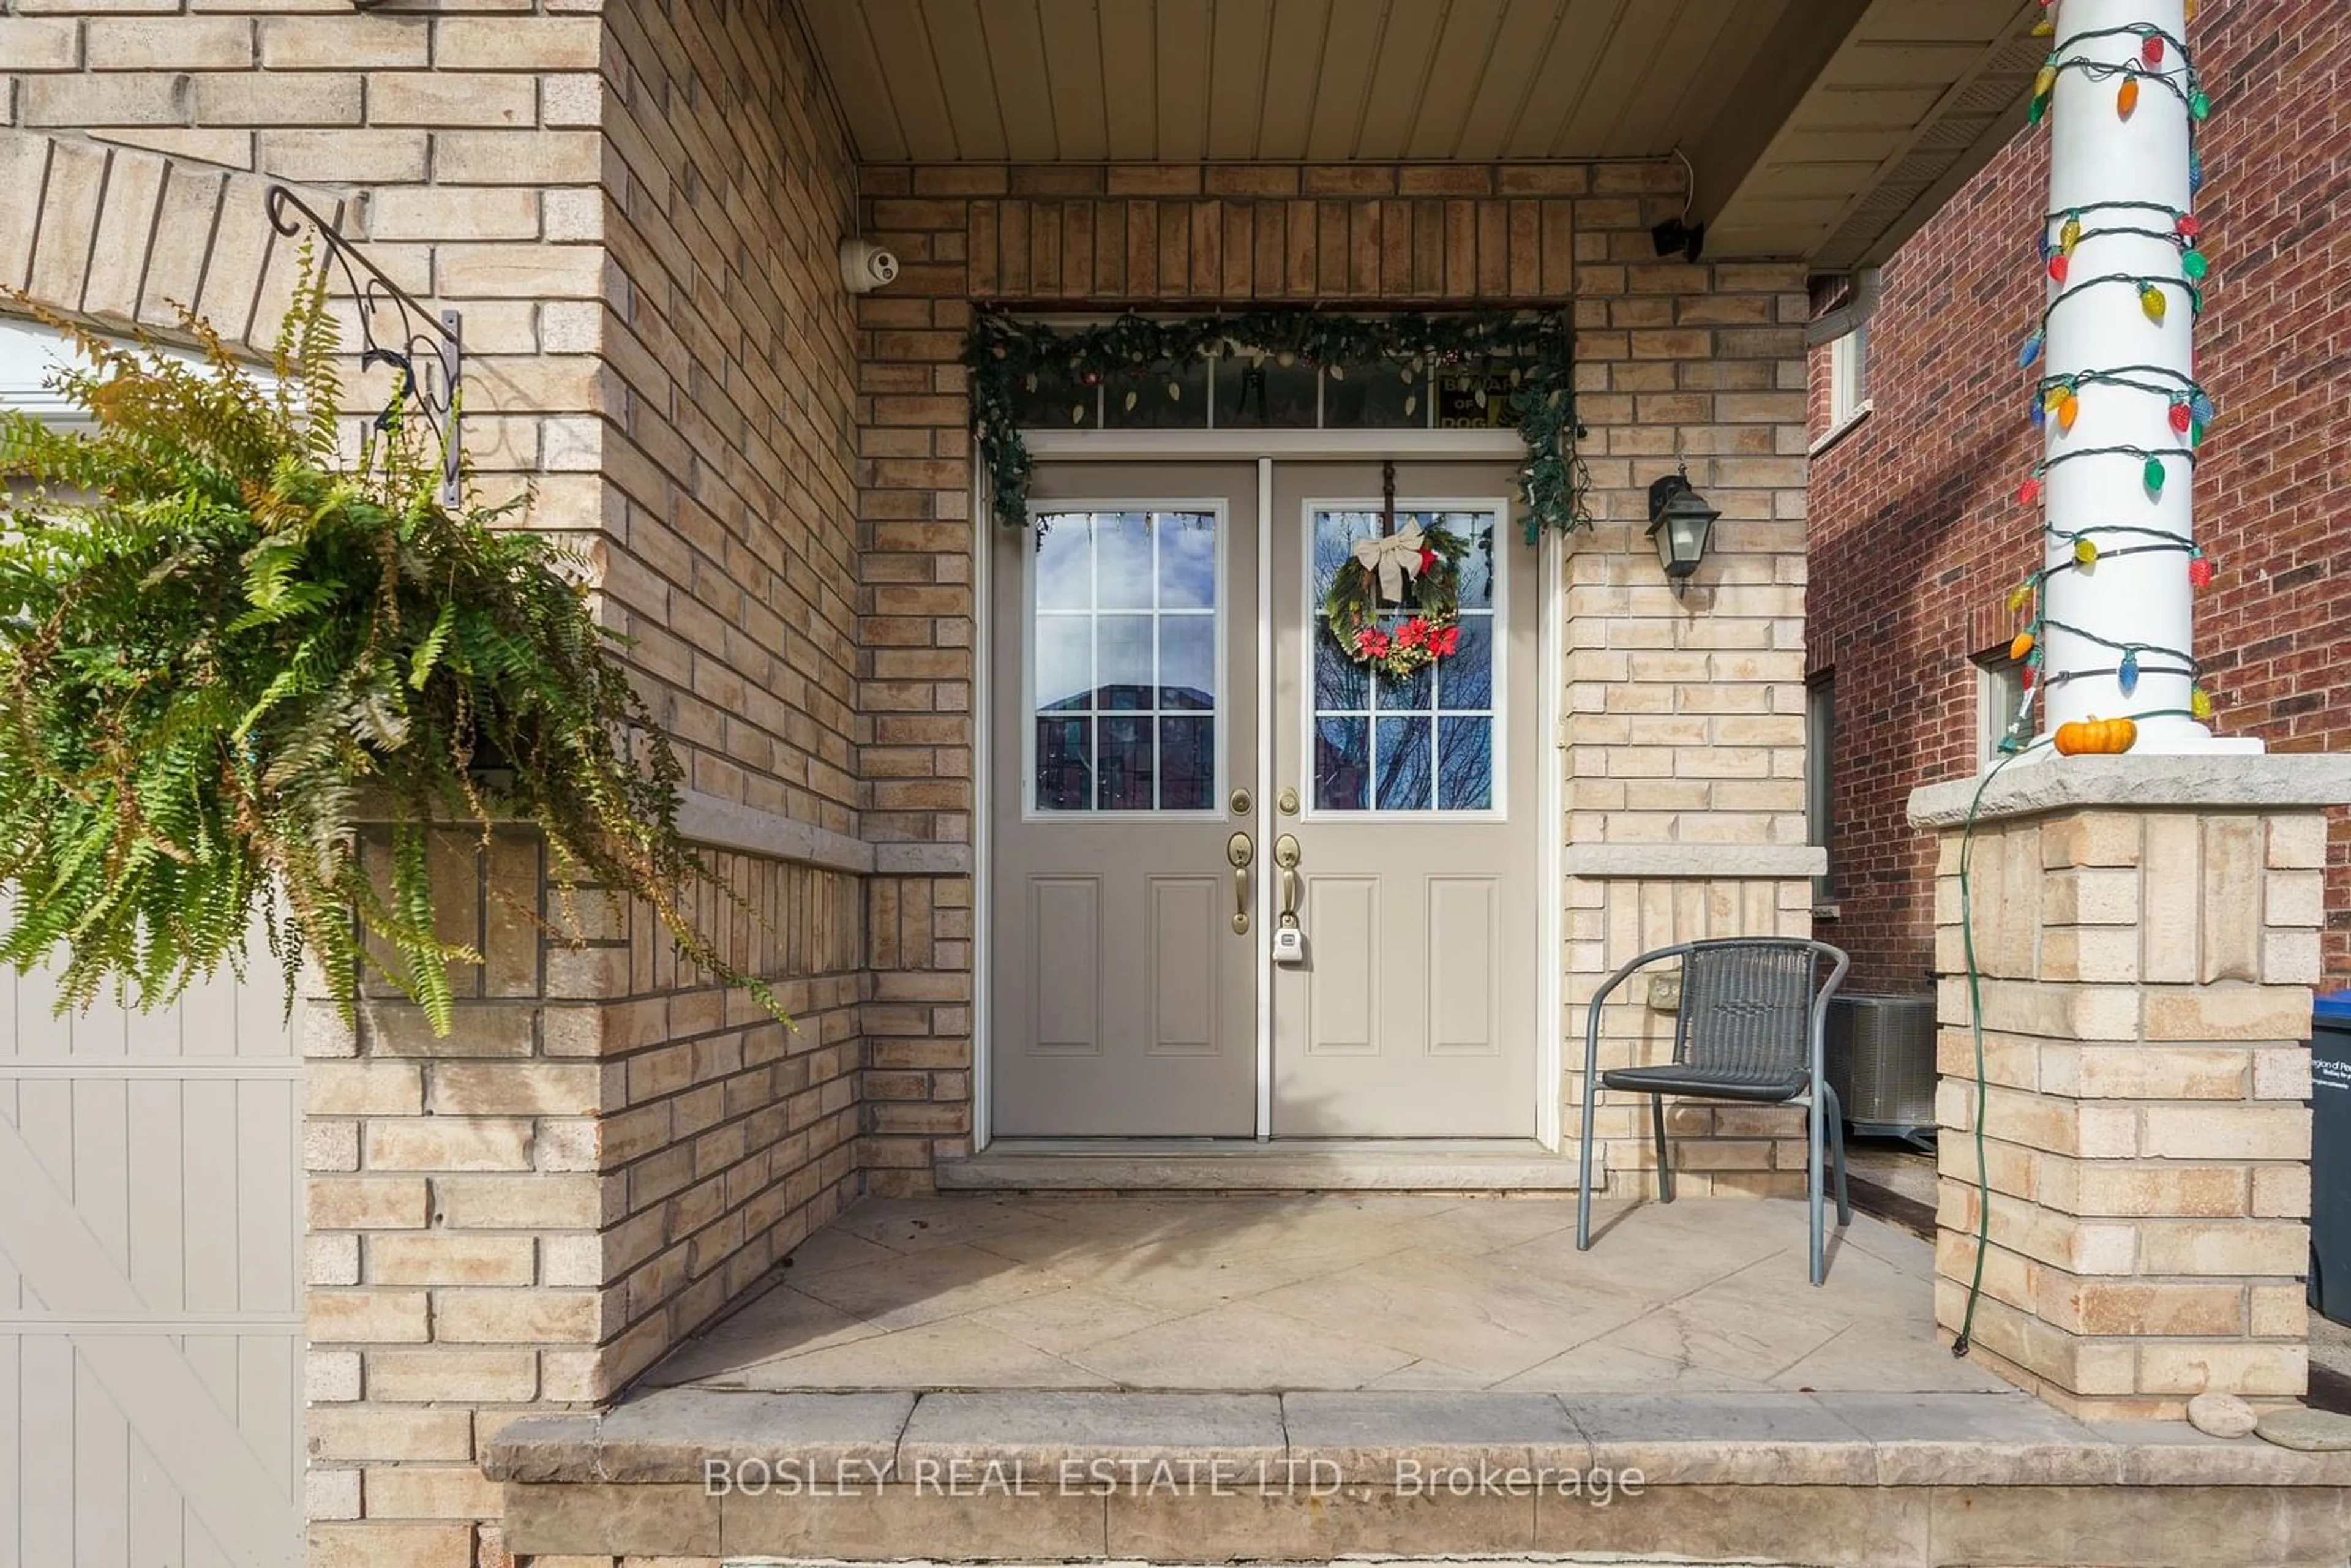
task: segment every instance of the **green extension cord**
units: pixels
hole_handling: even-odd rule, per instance
[[[1988,1085],[1979,970],[1973,944],[1970,870],[1975,832],[1980,804],[1991,782],[2006,766],[2051,743],[2045,737],[2003,756],[1985,773],[1972,800],[1964,824],[1959,872],[1964,960],[1968,983],[1975,1069],[1976,1103],[1972,1131],[1978,1168],[1979,1217],[1975,1261],[1961,1326],[1950,1348],[1954,1357],[1964,1358],[1969,1353],[1989,1245],[1990,1189],[1984,1124],[1988,1101]],[[2159,709],[2126,716],[2135,720],[2161,716],[2197,717],[2189,709]]]
[[[1950,1348],[1954,1358],[1964,1358],[1970,1349],[1972,1324],[1980,1293],[1989,1239],[1990,1196],[1984,1124],[1989,1098],[1980,994],[1980,977],[1976,961],[1972,928],[1970,868],[1979,809],[1991,783],[2003,768],[2033,747],[2005,753],[1985,774],[1972,800],[1964,824],[1959,870],[1964,963],[1968,983],[1975,1066],[1976,1104],[1972,1123],[1978,1171],[1979,1218],[1975,1260],[1962,1324]]]

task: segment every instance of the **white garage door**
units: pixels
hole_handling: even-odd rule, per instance
[[[224,977],[152,1017],[105,1008],[59,1020],[47,983],[0,970],[0,1568],[195,1568],[298,1563],[301,1430],[299,1060],[282,1016],[274,965],[264,956],[244,988]]]

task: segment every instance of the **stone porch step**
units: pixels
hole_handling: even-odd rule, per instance
[[[1513,1394],[954,1392],[760,1393],[669,1388],[598,1416],[526,1418],[492,1441],[485,1470],[506,1487],[505,1545],[517,1554],[942,1561],[1325,1562],[1340,1556],[1604,1555],[1714,1563],[1773,1562],[1869,1568],[1984,1563],[2147,1568],[2336,1567],[2351,1556],[2351,1453],[2304,1454],[2168,1424],[2082,1425],[2020,1393],[1555,1396]]]
[[[1376,1191],[1457,1193],[1573,1192],[1577,1185],[1577,1164],[1531,1140],[1290,1140],[1154,1139],[1121,1140],[999,1139],[977,1155],[939,1162],[934,1174],[942,1191],[1050,1192]]]

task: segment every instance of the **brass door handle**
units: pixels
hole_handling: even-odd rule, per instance
[[[1249,928],[1249,868],[1254,857],[1253,842],[1246,833],[1236,832],[1228,841],[1227,851],[1228,861],[1233,868],[1237,908],[1230,921],[1235,935],[1247,935]]]
[[[1302,858],[1299,841],[1292,835],[1285,833],[1277,840],[1274,849],[1274,858],[1280,871],[1281,906],[1280,925],[1294,928],[1299,923],[1297,913],[1300,882],[1296,869]]]

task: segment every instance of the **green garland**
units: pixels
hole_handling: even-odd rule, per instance
[[[1041,376],[1068,377],[1088,385],[1145,372],[1161,376],[1195,359],[1249,353],[1335,369],[1470,365],[1518,372],[1512,404],[1529,455],[1519,475],[1525,540],[1531,545],[1545,528],[1564,531],[1590,527],[1589,477],[1575,444],[1586,434],[1575,417],[1569,329],[1557,312],[1350,316],[1291,308],[1160,319],[1127,314],[1100,327],[1062,330],[987,311],[976,317],[967,346],[975,443],[993,478],[992,509],[1000,524],[1024,528],[1033,463],[1019,425],[1019,399]]]

